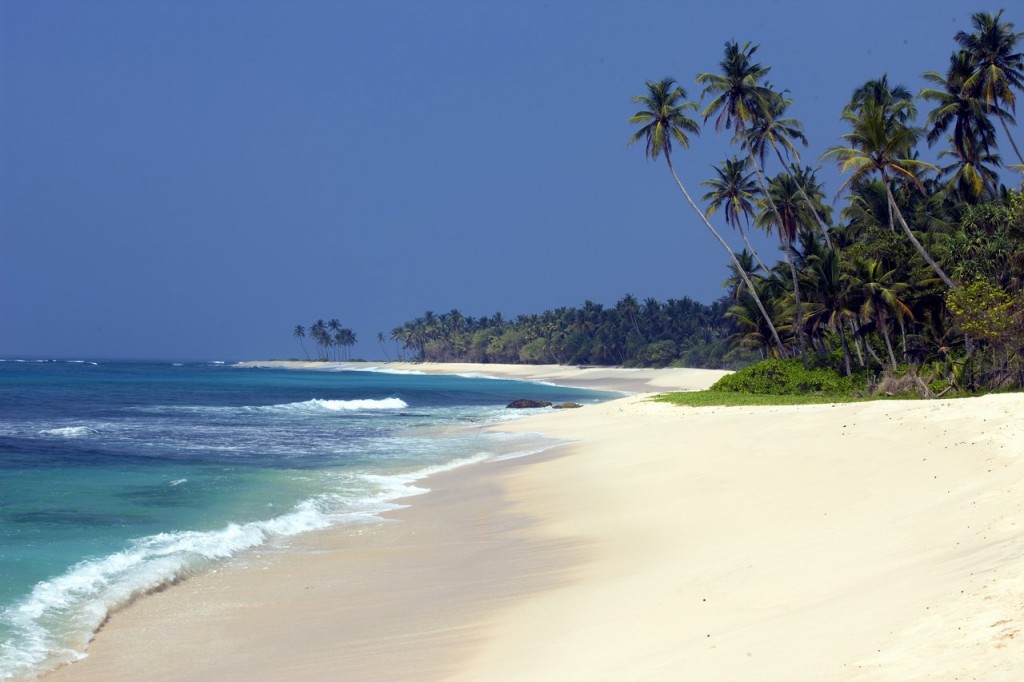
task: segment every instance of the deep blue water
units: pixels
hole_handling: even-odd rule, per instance
[[[472,461],[536,452],[550,445],[539,436],[485,433],[480,426],[524,414],[503,409],[510,400],[522,397],[586,403],[613,397],[606,393],[482,378],[361,371],[323,371],[241,368],[218,364],[0,361],[0,679],[27,674],[80,656],[93,632],[112,608],[178,577],[249,548],[333,524],[378,522],[377,513],[394,507],[392,500],[418,491],[413,483],[429,473]]]

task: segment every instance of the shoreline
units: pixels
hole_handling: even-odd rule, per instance
[[[633,396],[575,410],[540,414],[490,428],[539,432],[573,442],[527,458],[471,465],[425,479],[431,492],[384,516],[397,521],[364,528],[343,527],[297,536],[283,549],[264,548],[116,612],[94,640],[87,658],[48,675],[46,680],[152,679],[453,680],[602,679],[950,679],[973,674],[987,680],[1023,678],[1024,561],[1018,548],[1024,521],[1024,433],[1017,422],[1024,396],[1013,394],[947,401],[881,402],[790,407],[678,408]],[[646,387],[669,378],[628,376],[628,388]],[[496,367],[457,365],[459,370],[490,375]],[[547,381],[555,370],[544,368],[535,380]]]

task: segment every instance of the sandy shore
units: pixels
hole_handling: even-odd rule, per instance
[[[142,600],[114,615],[95,639],[89,657],[46,678],[56,680],[892,680],[1024,680],[1024,456],[1023,395],[1001,395],[967,400],[760,408],[677,408],[634,397],[518,421],[501,428],[537,431],[576,442],[538,457],[468,467],[429,479],[432,493],[412,499],[410,508],[391,514],[396,523],[302,535],[288,547],[255,554]],[[594,371],[546,368],[532,378],[603,388],[665,390],[657,381],[694,388],[718,378],[690,370],[671,375],[648,370]],[[583,384],[548,374],[560,371],[594,383]],[[472,370],[501,376],[490,365]]]

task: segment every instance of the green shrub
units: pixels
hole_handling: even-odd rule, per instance
[[[839,397],[850,396],[864,387],[851,377],[841,377],[834,371],[827,369],[817,369],[805,370],[799,360],[793,359],[784,360],[770,359],[747,367],[729,375],[723,377],[711,387],[710,391],[745,393],[759,395],[789,395],[816,394]]]

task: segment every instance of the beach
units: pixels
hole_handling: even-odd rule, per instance
[[[1011,394],[957,400],[897,401],[789,407],[683,408],[648,401],[650,393],[708,387],[722,372],[476,365],[389,365],[395,370],[489,375],[632,393],[620,400],[533,416],[490,428],[540,433],[569,442],[537,456],[473,464],[422,481],[432,492],[407,500],[407,508],[385,514],[391,523],[317,531],[293,537],[287,545],[254,551],[143,599],[113,614],[91,643],[87,658],[46,676],[46,680],[677,680],[1024,680],[1020,625],[1024,619],[1024,431],[1019,422],[1024,396]]]

